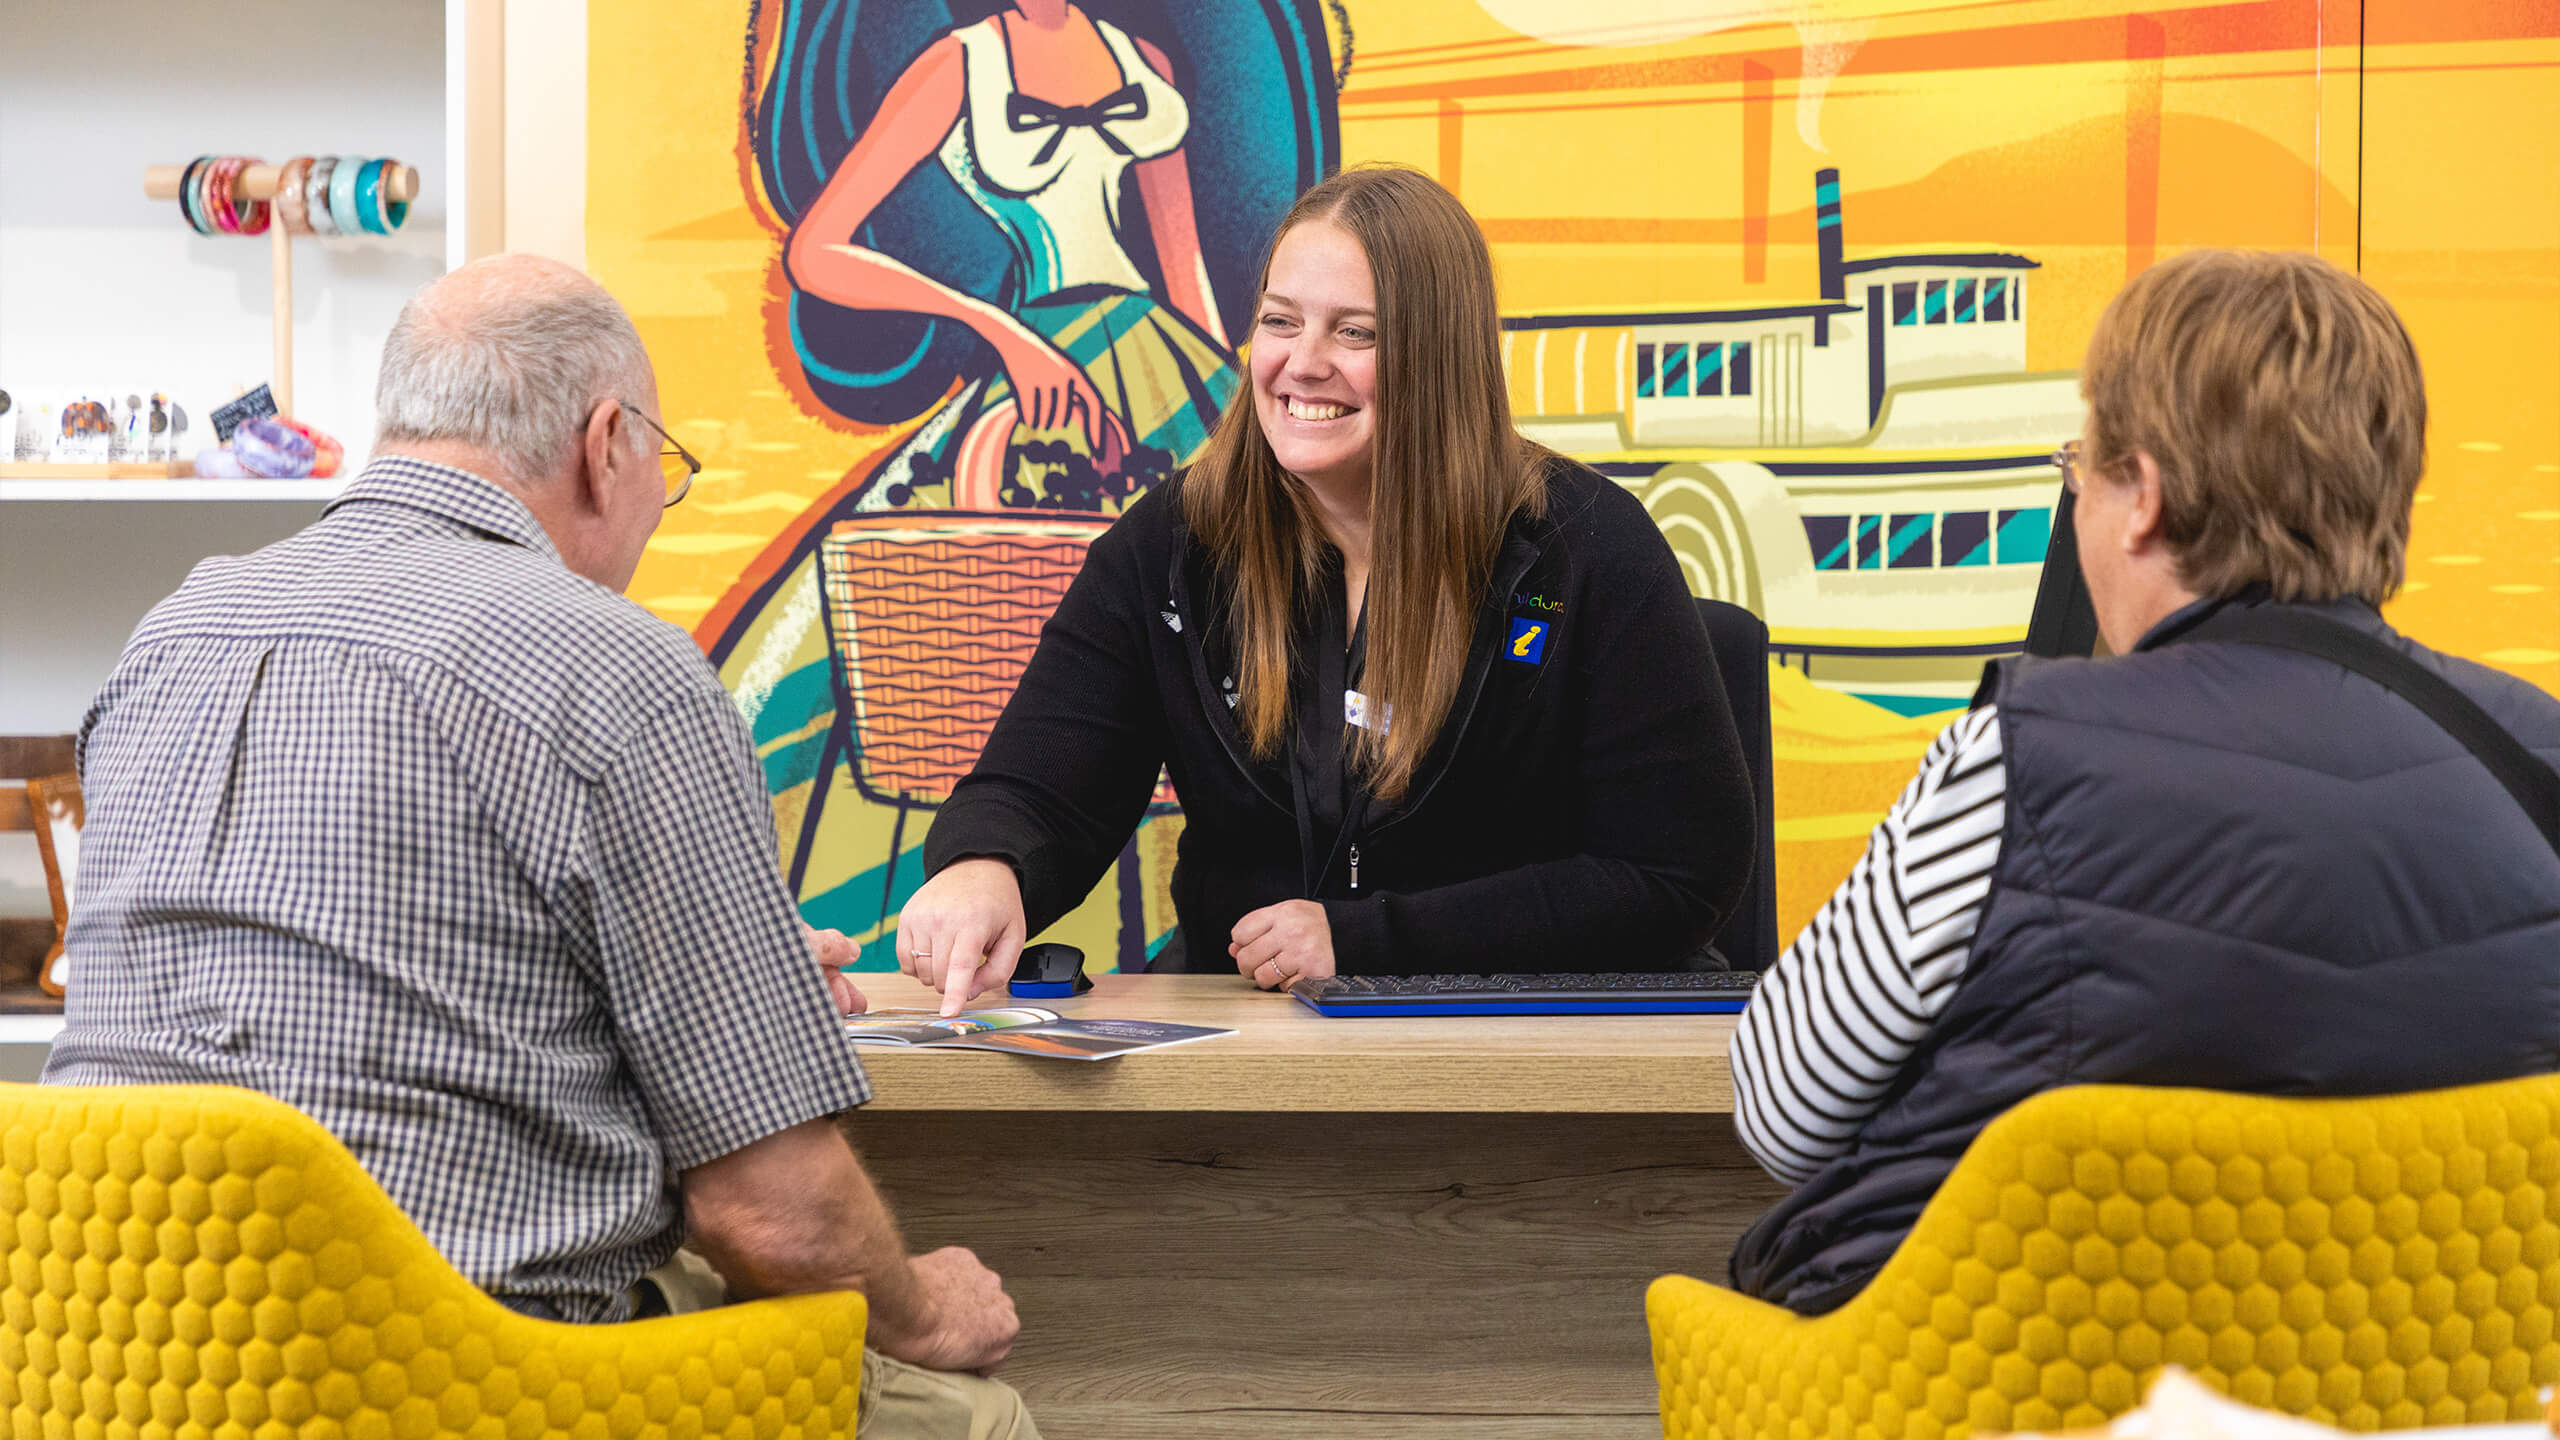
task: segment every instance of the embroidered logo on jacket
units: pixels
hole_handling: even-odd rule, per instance
[[[1543,653],[1552,627],[1550,621],[1526,617],[1515,617],[1512,621],[1506,649],[1510,659],[1533,665],[1542,663]]]

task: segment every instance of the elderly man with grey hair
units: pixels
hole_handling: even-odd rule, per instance
[[[81,728],[88,811],[82,903],[66,939],[77,978],[45,1080],[65,1084],[220,1084],[262,1091],[307,1112],[340,1138],[455,1266],[505,1305],[548,1319],[604,1323],[742,1297],[852,1287],[871,1305],[858,1433],[865,1436],[1035,1437],[1017,1395],[981,1374],[1007,1355],[1019,1322],[997,1276],[956,1246],[913,1258],[835,1122],[870,1093],[839,1020],[862,1000],[832,967],[850,942],[804,927],[779,877],[770,809],[741,717],[690,639],[621,595],[664,508],[681,498],[694,467],[658,420],[654,370],[622,307],[574,269],[502,256],[457,270],[413,299],[384,347],[378,455],[304,532],[245,558],[208,560],[141,624]]]

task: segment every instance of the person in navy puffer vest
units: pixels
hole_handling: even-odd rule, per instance
[[[1840,889],[1764,979],[1731,1044],[1740,1134],[1768,1170],[1798,1187],[1743,1236],[1731,1263],[1736,1288],[1810,1315],[1838,1307],[1880,1269],[1971,1140],[1992,1117],[2045,1088],[2096,1081],[2304,1096],[2405,1092],[2560,1070],[2560,857],[2480,758],[2403,696],[2329,658],[2194,633],[2222,612],[2264,608],[2248,624],[2307,614],[2377,637],[2460,691],[2545,764],[2560,761],[2560,702],[2525,681],[2431,650],[2391,630],[2376,608],[2401,586],[2427,411],[2415,346],[2390,305],[2361,280],[2309,255],[2198,250],[2134,279],[2102,316],[2083,367],[2084,433],[2056,457],[2076,495],[2076,544],[2108,658],[1997,662],[1972,710],[1940,738]]]

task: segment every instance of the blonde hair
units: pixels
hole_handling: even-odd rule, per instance
[[[2400,588],[2415,491],[2423,470],[2426,404],[2419,360],[2407,331],[2389,303],[2361,279],[2309,254],[2202,249],[2177,256],[2137,276],[2110,302],[2091,340],[2080,383],[2091,414],[2091,472],[2119,471],[2137,450],[2151,455],[2161,474],[2161,536],[2176,556],[2182,583],[2199,595],[2224,596],[2261,582],[2281,601],[2318,601],[2353,596],[2378,604]]]
[[[1519,510],[1543,510],[1545,451],[1520,438],[1511,425],[1489,251],[1474,220],[1451,193],[1426,175],[1404,167],[1365,166],[1334,175],[1298,198],[1264,253],[1259,294],[1280,239],[1304,222],[1334,223],[1357,240],[1370,266],[1377,296],[1378,350],[1364,689],[1391,727],[1346,727],[1351,762],[1375,796],[1399,800],[1451,710],[1465,668],[1476,619],[1508,521]],[[1325,537],[1304,487],[1281,468],[1261,427],[1250,382],[1235,394],[1183,487],[1186,521],[1220,568],[1239,660],[1237,720],[1258,758],[1270,759],[1289,736],[1293,622],[1321,575]]]

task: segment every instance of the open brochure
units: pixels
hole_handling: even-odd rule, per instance
[[[980,1050],[1086,1060],[1097,1060],[1232,1034],[1232,1030],[1149,1021],[1118,1019],[1067,1019],[1052,1011],[1032,1006],[971,1010],[947,1019],[930,1010],[883,1010],[846,1018],[846,1034],[854,1043]]]

